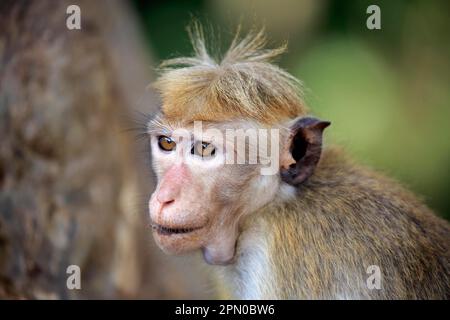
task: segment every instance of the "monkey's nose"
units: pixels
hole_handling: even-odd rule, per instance
[[[172,199],[162,199],[159,197],[157,197],[158,202],[163,206],[166,206],[174,202],[176,200]]]
[[[158,192],[157,197],[156,196],[158,202],[163,206],[169,205],[175,201],[175,197],[169,192],[165,192],[165,190],[160,190],[160,192]]]
[[[166,206],[174,202],[176,200],[168,200],[170,201],[161,202],[160,200],[160,203],[164,206]]]

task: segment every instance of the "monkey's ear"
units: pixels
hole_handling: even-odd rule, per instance
[[[332,123],[309,117],[298,119],[291,127],[291,132],[286,145],[285,149],[282,153],[280,163],[280,173],[282,180],[296,187],[311,176],[320,158],[322,149],[322,131]]]

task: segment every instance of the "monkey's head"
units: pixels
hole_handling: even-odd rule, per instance
[[[213,264],[228,264],[232,262],[243,218],[274,201],[282,200],[296,193],[295,188],[311,175],[320,157],[323,130],[330,123],[307,116],[295,78],[268,61],[286,49],[262,50],[265,40],[262,33],[251,34],[240,41],[234,40],[221,62],[215,62],[207,53],[200,28],[194,26],[191,33],[196,56],[166,61],[160,77],[155,85],[162,97],[162,113],[148,123],[148,131],[150,135],[154,169],[158,178],[158,184],[149,202],[150,217],[156,242],[167,253],[179,254],[202,248],[206,262]]]

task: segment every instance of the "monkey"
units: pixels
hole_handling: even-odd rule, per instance
[[[267,49],[267,38],[264,31],[251,31],[244,37],[238,31],[222,58],[214,58],[208,51],[202,26],[195,23],[188,28],[194,51],[194,56],[169,59],[162,63],[159,76],[153,84],[161,98],[161,112],[148,122],[146,129],[150,140],[153,165],[158,183],[149,200],[149,212],[153,237],[160,248],[166,253],[178,255],[200,250],[206,263],[213,266],[226,297],[238,299],[450,299],[450,227],[448,222],[436,215],[412,193],[395,181],[353,161],[339,146],[325,146],[322,133],[331,123],[311,116],[303,98],[301,82],[272,61],[286,50],[286,45],[273,49]],[[271,150],[278,160],[275,174],[261,174],[268,153],[258,153],[258,161],[252,164],[245,155],[255,145],[247,134],[244,138],[244,157],[242,162],[224,163],[227,156],[239,158],[234,138],[222,137],[231,130],[249,132],[274,129],[279,135],[266,135],[268,143],[263,151]],[[370,285],[370,270],[379,270],[379,283],[375,287]],[[195,130],[199,122],[203,130]]]

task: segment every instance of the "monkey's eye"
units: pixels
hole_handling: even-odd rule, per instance
[[[170,137],[164,136],[159,136],[158,139],[158,144],[159,148],[165,151],[171,151],[175,148],[176,144]]]
[[[209,157],[214,156],[215,152],[215,148],[212,144],[205,142],[197,142],[192,146],[191,153],[191,154],[200,155],[198,156],[205,157]]]

